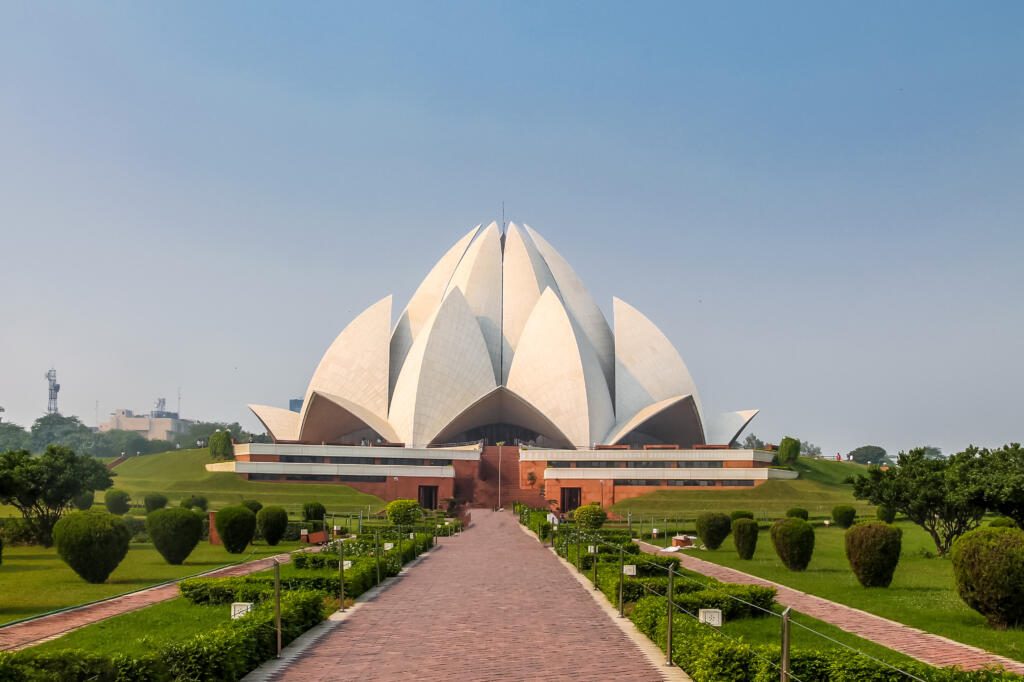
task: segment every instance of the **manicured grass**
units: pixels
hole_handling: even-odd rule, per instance
[[[75,574],[59,557],[54,548],[30,547],[5,547],[0,575],[0,624],[62,608],[99,600],[155,584],[209,570],[225,565],[285,552],[300,546],[298,542],[284,543],[272,548],[263,543],[250,546],[249,551],[241,555],[228,554],[224,548],[202,541],[182,566],[168,565],[150,544],[132,544],[126,557],[105,583],[97,585],[87,583]]]
[[[750,510],[759,518],[774,518],[783,516],[790,507],[799,506],[808,509],[812,517],[830,518],[832,507],[842,504],[849,504],[857,508],[860,515],[874,515],[870,506],[853,498],[851,485],[843,483],[846,478],[865,472],[867,467],[852,463],[800,458],[795,468],[801,474],[797,480],[773,480],[748,490],[711,491],[707,490],[664,490],[619,502],[610,509],[617,515],[624,518],[631,511],[635,522],[642,518],[645,525],[651,519],[693,519],[701,513],[709,511],[730,512],[736,510]]]
[[[193,605],[181,597],[102,621],[71,632],[57,639],[33,647],[33,651],[54,651],[68,649],[82,649],[94,654],[111,655],[120,653],[137,656],[151,652],[156,644],[162,645],[186,640],[230,621],[230,605]]]
[[[348,486],[336,484],[288,483],[244,480],[234,473],[205,471],[205,465],[211,462],[207,449],[173,451],[159,454],[134,457],[115,468],[114,486],[127,491],[132,495],[133,503],[140,504],[145,493],[156,492],[166,494],[173,506],[183,498],[195,493],[207,497],[211,510],[247,499],[255,499],[266,505],[280,505],[294,513],[299,512],[304,502],[318,501],[324,504],[330,512],[358,512],[361,508],[366,514],[367,506],[374,514],[385,505],[380,498],[360,492]]]
[[[934,544],[924,531],[909,522],[899,522],[904,533],[901,559],[891,587],[866,589],[860,586],[850,569],[845,554],[843,529],[816,527],[816,545],[812,561],[805,572],[791,572],[783,566],[775,554],[767,531],[761,531],[754,559],[747,561],[739,559],[729,538],[719,550],[694,552],[694,556],[727,566],[918,628],[1024,662],[1024,629],[999,631],[989,628],[982,616],[965,606],[957,594],[950,560],[938,558],[926,558],[925,552],[935,552]]]

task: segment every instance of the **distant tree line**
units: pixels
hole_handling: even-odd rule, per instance
[[[235,442],[262,441],[266,436],[251,434],[243,430],[239,423],[199,422],[192,423],[185,432],[177,435],[171,440],[148,440],[139,434],[131,431],[113,430],[104,432],[94,431],[83,423],[78,417],[53,414],[38,418],[29,429],[10,422],[0,422],[0,451],[25,450],[35,453],[42,453],[51,445],[67,447],[77,453],[100,457],[114,457],[124,453],[130,455],[162,452],[178,448],[206,447],[212,435],[219,431],[230,433]]]

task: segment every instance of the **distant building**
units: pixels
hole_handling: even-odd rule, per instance
[[[302,398],[295,398],[289,400],[289,411],[297,413],[301,413],[302,410],[303,400]]]
[[[171,440],[176,436],[186,432],[193,421],[180,419],[178,413],[165,410],[163,398],[157,402],[157,408],[144,415],[136,415],[132,410],[124,409],[118,409],[113,412],[109,421],[99,425],[99,431],[104,432],[115,430],[120,430],[134,432],[149,440]]]

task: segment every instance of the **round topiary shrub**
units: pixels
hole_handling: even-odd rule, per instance
[[[257,524],[259,531],[262,536],[270,546],[276,546],[285,535],[288,525],[288,515],[285,509],[279,506],[271,506],[260,509],[257,515]]]
[[[191,495],[181,500],[180,505],[182,508],[193,509],[198,509],[202,511],[206,511],[208,506],[208,500],[203,496]]]
[[[809,518],[809,514],[807,510],[803,508],[795,507],[787,510],[786,515],[787,518],[798,518],[807,521]]]
[[[256,516],[249,508],[239,505],[223,508],[215,513],[215,523],[216,531],[228,552],[234,554],[242,553],[254,537],[256,526]]]
[[[748,560],[752,559],[756,549],[759,531],[758,523],[752,519],[746,518],[740,518],[733,521],[732,526],[732,533],[735,546],[738,554],[741,559]]]
[[[966,533],[953,544],[951,558],[959,595],[968,606],[985,616],[991,626],[1000,629],[1024,625],[1024,531],[1018,529],[983,527]]]
[[[323,521],[327,512],[324,505],[318,502],[308,502],[303,504],[303,520],[308,521]]]
[[[169,509],[157,509],[149,513],[146,518],[146,528],[150,538],[157,550],[170,565],[181,565],[201,539],[203,531],[202,519],[189,509],[177,508]]]
[[[709,549],[714,550],[718,549],[730,533],[731,525],[731,521],[729,517],[723,513],[712,513],[710,512],[699,515],[696,520],[696,527],[697,533],[704,545]]]
[[[131,534],[124,521],[117,516],[101,511],[83,511],[70,513],[55,524],[53,537],[59,555],[77,574],[89,583],[103,583],[123,559],[128,550]]]
[[[150,493],[144,496],[144,504],[147,514],[166,507],[168,500],[165,495],[158,493]]]
[[[259,501],[255,500],[243,500],[240,505],[244,506],[254,513],[258,515],[263,506]]]
[[[422,517],[422,510],[419,504],[415,500],[407,499],[397,499],[387,504],[385,509],[388,520],[391,524],[404,526],[413,525],[419,521]]]
[[[104,500],[106,508],[111,514],[122,515],[128,512],[130,508],[130,497],[127,492],[117,489],[110,489],[105,492]]]
[[[573,513],[573,518],[578,527],[585,530],[597,530],[601,528],[607,520],[607,514],[596,502],[578,507]]]
[[[893,508],[883,504],[878,506],[876,510],[876,517],[882,522],[891,524],[895,520],[896,512]]]
[[[832,520],[841,528],[850,528],[853,524],[857,513],[854,507],[847,505],[837,505],[832,510]]]
[[[77,510],[84,511],[90,509],[94,503],[94,491],[85,491],[72,499],[72,504]]]
[[[865,587],[887,587],[891,584],[894,572],[899,562],[901,548],[902,530],[881,522],[870,522],[853,525],[845,534],[845,545],[846,555],[852,569],[861,585]]]
[[[753,512],[747,511],[739,510],[731,512],[730,517],[731,520],[734,521],[738,519],[755,519]]]
[[[777,554],[788,569],[795,571],[801,571],[805,570],[810,561],[813,554],[815,539],[813,528],[806,520],[794,517],[790,517],[775,522],[771,528],[771,538]]]
[[[994,528],[1016,528],[1017,526],[1015,522],[1011,519],[1007,517],[997,517],[989,522],[987,525]]]

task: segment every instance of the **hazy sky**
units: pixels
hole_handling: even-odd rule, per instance
[[[768,439],[794,434],[833,452],[871,442],[893,451],[925,443],[946,449],[1024,439],[1024,268],[1024,2],[516,3],[263,3],[0,3],[0,401],[8,419],[27,425],[46,409],[46,369],[57,367],[61,409],[91,424],[119,406],[145,411],[161,396],[173,410],[180,385],[184,417],[259,423],[244,408],[250,402],[282,405],[301,394],[322,352],[354,315],[389,292],[399,310],[436,259],[474,224],[507,217],[534,225],[571,262],[608,315],[615,294],[646,313],[678,347],[713,409],[761,408],[750,430]]]

